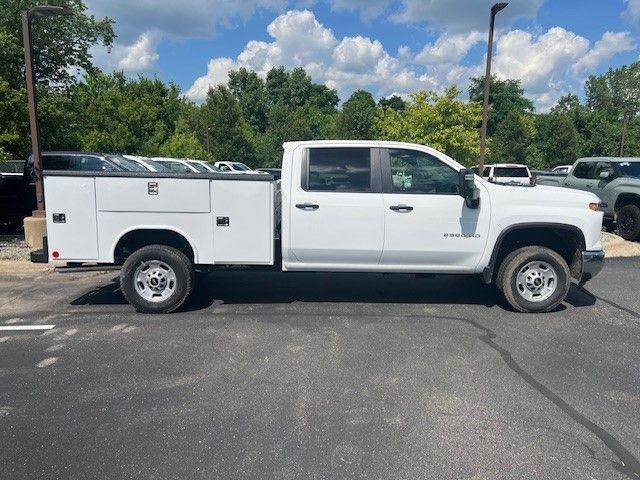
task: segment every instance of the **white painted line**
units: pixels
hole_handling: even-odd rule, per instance
[[[56,325],[0,325],[0,331],[18,331],[39,330],[49,330],[53,329]]]

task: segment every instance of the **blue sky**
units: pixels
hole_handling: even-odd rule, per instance
[[[209,87],[226,82],[228,71],[244,66],[264,74],[271,66],[305,67],[314,80],[337,89],[343,101],[357,88],[366,88],[378,97],[396,93],[406,95],[421,89],[439,90],[455,84],[466,93],[469,77],[482,74],[486,48],[488,13],[492,0],[263,0],[88,0],[89,11],[99,16],[108,15],[116,21],[117,42],[111,52],[97,47],[94,51],[96,63],[108,70],[120,69],[131,75],[155,75],[178,84],[190,99],[201,102]],[[540,110],[547,110],[564,92],[582,94],[584,80],[589,74],[638,60],[640,55],[640,0],[512,0],[507,8],[498,15],[494,72],[502,78],[517,78]]]

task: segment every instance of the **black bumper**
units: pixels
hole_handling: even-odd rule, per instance
[[[580,283],[582,285],[597,275],[602,269],[604,265],[605,253],[601,250],[599,251],[586,251],[582,252],[582,269]]]

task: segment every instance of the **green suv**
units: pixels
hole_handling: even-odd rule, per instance
[[[584,158],[577,160],[568,173],[566,177],[548,176],[541,175],[537,179],[537,183],[543,185],[552,185],[582,190],[591,192],[599,196],[604,204],[605,224],[616,222],[620,235],[627,240],[640,240],[640,158],[629,158],[604,157],[600,158]]]

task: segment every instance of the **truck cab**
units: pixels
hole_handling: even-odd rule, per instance
[[[45,199],[47,203],[48,258],[104,265],[122,265],[121,284],[124,296],[142,312],[163,313],[179,308],[191,292],[194,269],[277,267],[286,272],[304,271],[469,274],[496,285],[512,308],[525,312],[549,311],[564,299],[572,279],[583,284],[599,272],[604,257],[599,239],[602,220],[598,197],[590,193],[543,186],[493,184],[481,178],[443,153],[422,145],[382,141],[307,141],[284,143],[281,182],[266,174],[142,172],[45,172]]]

